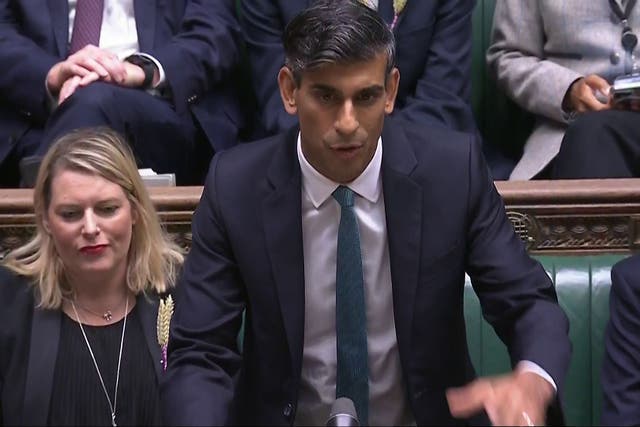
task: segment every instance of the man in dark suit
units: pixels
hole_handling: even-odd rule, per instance
[[[610,294],[610,318],[606,329],[605,348],[602,370],[601,380],[603,392],[603,403],[601,419],[601,425],[636,425],[640,419],[640,283],[638,279],[640,270],[640,256],[636,255],[621,261],[613,267],[611,274],[612,283]]]
[[[239,59],[240,29],[234,14],[234,0],[223,0],[205,3],[194,0],[151,1],[53,0],[36,4],[25,0],[0,0],[0,61],[3,71],[0,75],[0,167],[5,185],[17,185],[17,162],[25,157],[43,154],[55,137],[75,128],[100,125],[107,125],[123,133],[131,143],[141,167],[150,167],[159,172],[175,172],[179,183],[201,182],[211,154],[235,144],[242,116],[228,78]],[[84,13],[86,5],[93,5],[92,13]],[[75,31],[76,24],[84,30]]]
[[[452,424],[484,410],[495,424],[542,423],[546,407],[561,392],[570,354],[567,318],[557,304],[554,288],[541,266],[529,257],[512,228],[473,136],[435,127],[426,127],[384,117],[393,111],[400,76],[394,65],[394,35],[378,14],[354,0],[329,0],[315,4],[288,23],[284,40],[287,61],[277,76],[284,109],[298,116],[300,125],[287,133],[221,153],[214,158],[202,197],[192,221],[192,247],[181,277],[170,342],[169,366],[161,392],[167,423],[179,425],[213,425],[226,423],[324,425],[336,397],[350,397],[363,424]],[[464,271],[470,275],[486,316],[509,349],[515,371],[501,378],[476,379],[467,348],[463,310]],[[236,341],[245,313],[242,353]]]

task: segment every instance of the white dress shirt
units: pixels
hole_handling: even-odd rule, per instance
[[[337,367],[335,309],[337,238],[340,215],[340,207],[331,194],[339,185],[320,174],[305,159],[298,138],[298,156],[302,174],[302,222],[305,282],[305,306],[304,343],[301,382],[295,425],[325,425],[332,405],[336,397],[336,371]],[[360,232],[366,309],[369,376],[369,420],[372,425],[403,425],[415,423],[408,404],[401,368],[395,329],[389,255],[384,202],[381,177],[382,145],[379,139],[374,157],[362,174],[347,186],[355,192],[354,208]]]

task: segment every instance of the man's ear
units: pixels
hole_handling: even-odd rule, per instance
[[[287,67],[283,65],[278,74],[278,83],[282,101],[285,109],[289,114],[293,115],[297,114],[297,107],[295,97],[295,93],[297,86],[292,71]]]
[[[395,66],[390,72],[386,80],[386,85],[385,90],[386,94],[385,105],[385,113],[390,114],[393,112],[399,85],[400,74],[398,69]]]

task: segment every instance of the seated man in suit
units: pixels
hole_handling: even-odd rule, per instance
[[[606,329],[605,348],[601,377],[603,393],[603,404],[601,420],[601,425],[637,425],[640,418],[640,280],[640,256],[636,255],[621,261],[613,267],[611,274],[612,284],[610,292],[610,318]]]
[[[554,288],[540,264],[530,258],[511,226],[473,135],[384,117],[393,112],[400,76],[394,64],[395,45],[392,31],[376,12],[355,0],[325,0],[305,9],[287,25],[284,38],[286,62],[277,75],[281,99],[287,112],[298,116],[299,125],[280,135],[229,150],[215,156],[192,225],[192,247],[182,273],[169,346],[169,365],[161,393],[167,422],[174,425],[269,424],[325,425],[333,401],[341,396],[353,400],[361,424],[451,424],[457,416],[488,424],[483,408],[495,424],[543,423],[547,406],[561,391],[570,356],[567,318],[558,305]],[[467,349],[463,304],[465,270],[471,276],[486,317],[509,348],[514,370],[502,378],[477,379]],[[243,352],[236,341],[244,318]]]
[[[235,144],[242,115],[227,77],[238,62],[241,31],[235,17],[233,0],[221,0],[205,5],[193,0],[173,0],[169,2],[151,2],[128,0],[59,0],[38,4],[24,0],[0,0],[0,115],[0,185],[17,186],[17,164],[23,157],[43,155],[56,137],[72,129],[89,126],[106,125],[122,133],[130,141],[140,167],[151,167],[157,172],[175,172],[178,184],[202,182],[211,153]]]
[[[554,178],[600,178],[640,176],[640,122],[635,112],[615,110],[609,93],[610,85],[617,76],[638,72],[638,45],[632,26],[640,26],[640,7],[636,6],[636,0],[617,0],[586,2],[579,0],[559,1],[555,0],[523,1],[496,0],[492,46],[487,51],[489,70],[501,88],[524,109],[536,116],[536,124],[524,147],[523,154],[509,179]]]
[[[393,115],[414,123],[443,126],[455,130],[467,132],[478,132],[471,107],[472,16],[476,0],[446,0],[437,2],[416,0],[395,1],[389,0],[360,0],[365,4],[375,9],[392,28],[396,41],[396,65],[402,75]],[[258,135],[269,136],[285,130],[296,123],[296,117],[286,113],[282,106],[275,77],[284,61],[282,38],[285,26],[297,13],[310,4],[310,0],[241,0],[241,22],[245,36],[248,55],[253,75],[253,84],[258,106],[260,121],[256,126]],[[483,149],[495,179],[507,179],[515,163],[503,155],[491,144],[483,143]]]
[[[396,41],[396,65],[403,77],[400,82],[394,115],[413,122],[431,125],[437,124],[456,130],[475,132],[476,128],[470,105],[471,83],[470,73],[471,63],[471,19],[475,1],[455,0],[428,2],[417,0],[396,1],[388,0],[361,0],[366,4],[376,9],[380,15],[392,28]],[[276,77],[285,59],[282,38],[285,26],[292,18],[309,4],[309,0],[241,0],[242,24],[244,30],[262,124],[267,135],[272,135],[288,129],[296,123],[296,117],[288,114],[282,107]]]

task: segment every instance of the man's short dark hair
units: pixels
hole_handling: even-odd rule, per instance
[[[387,76],[395,64],[395,40],[390,28],[376,11],[355,0],[320,0],[298,14],[286,27],[283,39],[285,54],[285,64],[292,72],[297,85],[300,81],[302,72],[325,64],[361,62],[373,59],[382,53],[387,55]]]

